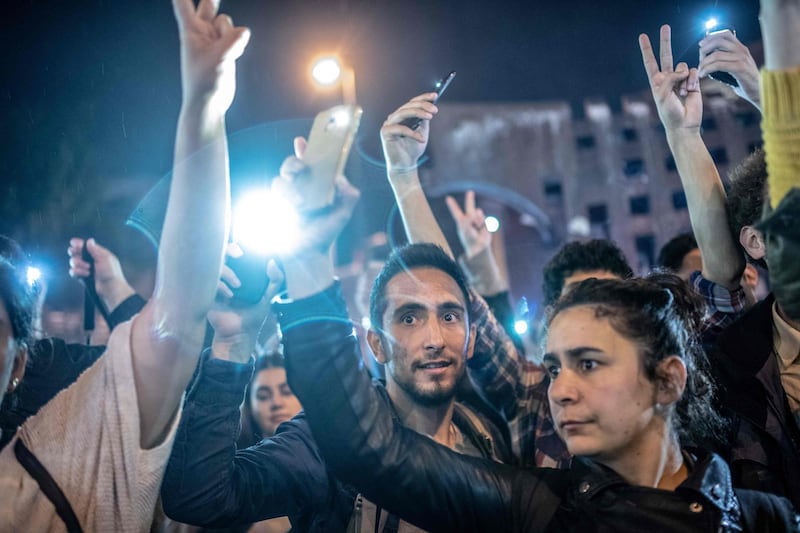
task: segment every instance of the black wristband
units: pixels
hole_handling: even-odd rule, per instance
[[[134,293],[122,302],[111,312],[110,317],[109,329],[113,330],[117,325],[130,319],[139,312],[146,305],[146,300],[137,294]]]

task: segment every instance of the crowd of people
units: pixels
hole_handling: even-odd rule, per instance
[[[182,105],[176,135],[173,173],[158,248],[155,290],[145,300],[127,284],[115,254],[92,239],[70,241],[70,274],[91,283],[104,308],[109,334],[91,346],[36,335],[37,299],[26,279],[27,255],[12,239],[0,237],[0,531],[251,531],[255,532],[572,531],[800,531],[800,306],[800,1],[761,0],[765,63],[761,71],[731,31],[702,39],[698,68],[673,63],[670,26],[660,28],[658,59],[646,34],[638,37],[644,68],[686,194],[693,234],[677,236],[663,248],[656,271],[638,277],[614,242],[598,240],[567,242],[541,273],[547,311],[541,357],[530,357],[514,330],[508,283],[495,260],[483,212],[469,192],[463,205],[446,198],[465,254],[455,257],[425,196],[417,170],[438,111],[435,92],[415,96],[388,116],[380,131],[386,167],[409,243],[393,248],[371,285],[366,346],[385,373],[380,380],[367,371],[332,258],[332,244],[346,226],[361,193],[342,176],[336,176],[332,205],[305,215],[296,249],[265,266],[268,283],[259,300],[245,305],[233,298],[241,282],[224,258],[243,253],[229,242],[230,190],[225,115],[235,96],[235,62],[246,49],[250,32],[219,12],[217,0],[172,0],[181,42]],[[737,92],[761,110],[764,147],[735,168],[727,192],[703,140],[700,79],[717,70],[731,73],[739,81]],[[278,177],[283,188],[303,198],[305,139],[298,138]],[[281,347],[257,351],[259,333],[270,314],[280,324]],[[770,294],[760,299],[756,266],[769,271]]]

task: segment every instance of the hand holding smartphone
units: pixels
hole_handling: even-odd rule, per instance
[[[315,118],[302,159],[308,168],[308,174],[300,177],[294,188],[301,198],[298,210],[302,212],[312,211],[326,207],[332,203],[334,195],[334,181],[337,176],[342,174],[360,123],[363,112],[362,108],[356,105],[340,105],[319,113]]]
[[[708,74],[709,77],[715,80],[726,84],[734,88],[739,87],[739,83],[730,73],[722,71],[716,71]],[[712,31],[708,31],[705,36],[711,36],[726,32],[727,31],[731,32],[735,37],[736,31],[733,26],[718,26]]]
[[[446,90],[456,75],[456,71],[452,71],[434,84],[434,91],[437,93],[432,103],[436,103]],[[422,119],[416,118],[410,118],[402,121],[400,124],[408,127],[414,130],[418,129],[422,122]]]

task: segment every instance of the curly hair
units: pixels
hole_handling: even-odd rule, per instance
[[[709,373],[709,364],[699,338],[699,329],[703,320],[704,310],[702,301],[683,280],[673,274],[657,272],[642,278],[623,280],[608,280],[589,279],[578,284],[551,308],[547,321],[548,327],[560,312],[578,306],[592,306],[596,317],[608,320],[613,329],[639,346],[646,377],[652,382],[658,381],[657,365],[669,356],[676,355],[682,359],[687,369],[686,389],[673,409],[672,428],[682,443],[714,448],[718,444],[725,427],[723,419],[713,406],[715,387]]]
[[[576,272],[602,270],[610,272],[624,279],[632,277],[633,271],[620,248],[610,241],[603,239],[596,239],[583,242],[578,241],[565,244],[545,266],[543,272],[543,293],[545,306],[552,305],[560,296],[564,286],[564,280]]]
[[[767,169],[764,150],[758,149],[746,158],[729,173],[730,187],[727,194],[726,207],[729,226],[734,242],[738,243],[741,230],[744,226],[753,226],[760,220],[763,208],[768,195]]]

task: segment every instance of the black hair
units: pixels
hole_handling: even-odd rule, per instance
[[[27,268],[29,264],[27,257],[20,246],[13,240],[5,236],[0,235],[0,297],[6,308],[15,341],[25,346],[29,346],[32,341],[34,332],[35,302],[35,295],[27,280]]]
[[[703,302],[682,279],[673,274],[656,272],[643,278],[625,280],[591,279],[580,282],[551,308],[547,321],[548,327],[560,312],[573,307],[586,305],[594,308],[596,317],[607,319],[615,331],[639,345],[646,377],[654,383],[658,380],[657,365],[669,356],[676,355],[682,359],[687,369],[686,389],[675,406],[672,427],[682,443],[714,448],[718,443],[725,426],[722,418],[713,406],[715,387],[709,373],[709,363],[700,341],[699,334],[704,314]]]
[[[439,270],[450,276],[460,288],[464,297],[467,313],[470,313],[470,298],[467,281],[460,267],[440,246],[430,243],[417,243],[404,246],[394,249],[374,281],[370,296],[370,320],[373,328],[381,329],[382,318],[387,306],[386,295],[386,288],[390,280],[400,273],[407,272],[416,268],[430,268]]]
[[[666,243],[660,250],[657,261],[657,265],[665,268],[673,272],[680,271],[685,256],[693,250],[698,248],[697,241],[691,233],[683,233],[676,236]]]
[[[619,247],[609,240],[601,239],[596,239],[583,242],[578,241],[565,244],[545,266],[543,273],[543,296],[545,305],[552,305],[560,296],[564,286],[564,280],[576,272],[600,270],[607,271],[624,279],[632,277],[633,271]]]
[[[726,208],[729,228],[734,242],[739,243],[740,230],[745,226],[753,226],[761,219],[763,210],[768,194],[767,169],[764,150],[758,149],[747,157],[729,173],[730,188],[727,193]],[[766,268],[766,263],[762,260],[756,260],[748,256],[750,260]]]

